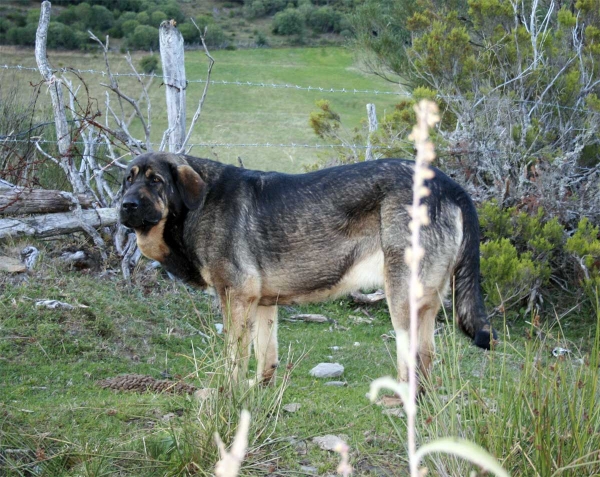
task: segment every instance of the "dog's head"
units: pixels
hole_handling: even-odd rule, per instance
[[[134,159],[127,168],[124,181],[124,194],[121,202],[120,213],[121,223],[127,227],[146,232],[169,216],[179,216],[186,210],[192,210],[197,208],[201,205],[206,185],[199,175],[187,162],[183,157],[167,153],[146,153]]]

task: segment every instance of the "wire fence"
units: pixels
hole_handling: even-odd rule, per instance
[[[210,85],[242,86],[247,87],[255,87],[277,89],[284,89],[322,93],[339,93],[352,94],[385,95],[410,97],[405,91],[389,91],[381,90],[331,87],[311,86],[284,83],[262,82],[258,82],[235,80],[231,81],[225,80],[209,80]],[[93,74],[101,75],[103,77],[108,77],[109,73],[104,70],[65,68],[53,69],[53,74],[60,73]],[[162,80],[169,79],[168,77],[154,73],[130,73],[112,72],[112,76],[117,77],[128,77],[157,78]],[[34,67],[28,67],[20,65],[9,65],[5,64],[0,66],[1,69],[29,71],[39,71]],[[189,79],[185,81],[189,84],[199,83],[204,85],[207,81],[204,79]]]
[[[382,96],[393,96],[399,98],[411,98],[410,94],[400,90],[395,91],[371,89],[359,89],[347,87],[329,87],[283,83],[246,81],[238,80],[209,80],[209,85],[216,85],[300,91],[319,93]],[[186,146],[190,148],[198,147],[213,148],[282,148],[293,149],[297,148],[329,150],[344,148],[359,150],[371,149],[381,151],[397,149],[397,144],[393,146],[340,143],[332,144],[312,144],[291,142],[287,143],[278,142],[232,143],[216,141],[212,142],[190,143]],[[17,139],[43,127],[54,123],[51,120],[30,126],[27,130],[15,132],[0,136],[1,143],[30,143],[31,139]],[[582,108],[577,108],[551,103],[514,98],[508,100],[517,104],[528,104],[557,109],[596,115],[600,115],[599,113]],[[109,74],[106,70],[88,69],[81,69],[64,67],[53,69],[54,74],[74,73],[80,75],[86,74],[99,75],[107,78]],[[169,79],[155,73],[111,72],[113,77],[152,78],[163,80]],[[38,72],[38,68],[29,66],[1,64],[0,69],[9,70]],[[444,102],[461,101],[465,98],[446,95],[438,95]],[[187,84],[207,84],[207,79],[188,79]],[[39,144],[54,144],[55,141],[36,139]],[[74,141],[73,145],[84,145],[84,142]],[[152,142],[149,144],[158,148],[161,144]],[[406,144],[409,148],[411,143],[407,140]]]

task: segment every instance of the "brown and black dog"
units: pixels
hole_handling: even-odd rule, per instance
[[[412,201],[413,162],[404,160],[388,159],[335,167],[298,175],[253,171],[194,157],[164,153],[147,153],[136,158],[128,166],[120,212],[121,223],[135,231],[139,248],[145,256],[158,261],[172,274],[197,287],[213,287],[220,300],[224,316],[228,318],[227,338],[234,379],[245,375],[252,342],[257,359],[257,379],[271,381],[278,363],[277,342],[277,305],[320,301],[349,293],[360,288],[384,286],[391,318],[398,340],[406,338],[409,327],[408,289],[408,269],[404,258],[410,235],[407,206]],[[488,349],[495,334],[491,329],[484,307],[480,285],[479,226],[475,208],[467,193],[438,169],[427,185],[432,193],[423,201],[428,204],[430,224],[422,230],[422,245],[426,251],[420,271],[424,292],[419,313],[418,352],[420,371],[426,376],[433,358],[435,317],[454,277],[457,318],[459,326],[480,347]],[[401,381],[407,381],[407,365],[398,352],[398,376]]]

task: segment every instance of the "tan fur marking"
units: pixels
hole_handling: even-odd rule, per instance
[[[166,218],[163,218],[158,224],[150,229],[148,233],[144,234],[136,230],[137,244],[144,256],[157,261],[163,262],[170,252],[169,248],[164,241],[163,234],[166,222]]]

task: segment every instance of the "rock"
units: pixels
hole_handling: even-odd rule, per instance
[[[406,417],[405,412],[400,408],[390,408],[382,410],[382,414],[395,417],[402,418]]]
[[[19,260],[11,257],[5,256],[0,256],[0,270],[10,273],[22,273],[27,271],[26,265]]]
[[[312,466],[301,465],[300,468],[301,471],[307,474],[317,475],[317,468]]]
[[[313,443],[317,444],[321,449],[329,451],[334,451],[339,444],[343,444],[347,438],[346,436],[326,435],[322,436],[318,436],[313,439]]]
[[[64,309],[71,310],[75,308],[74,306],[67,303],[56,300],[40,300],[35,303],[36,308],[37,307],[44,307],[50,309]]]
[[[344,372],[344,368],[341,364],[337,363],[320,363],[312,369],[309,373],[312,376],[318,378],[333,378],[341,376]]]
[[[223,324],[221,323],[214,323],[215,328],[217,332],[217,334],[222,334],[223,332]]]
[[[343,381],[330,381],[323,384],[327,386],[343,387],[347,385],[347,382]]]
[[[214,388],[203,388],[197,390],[193,393],[194,397],[200,401],[203,401],[217,396],[217,390]]]
[[[297,411],[301,408],[301,405],[298,403],[289,403],[291,404],[287,404],[282,407],[284,411],[291,413],[293,413]]]

